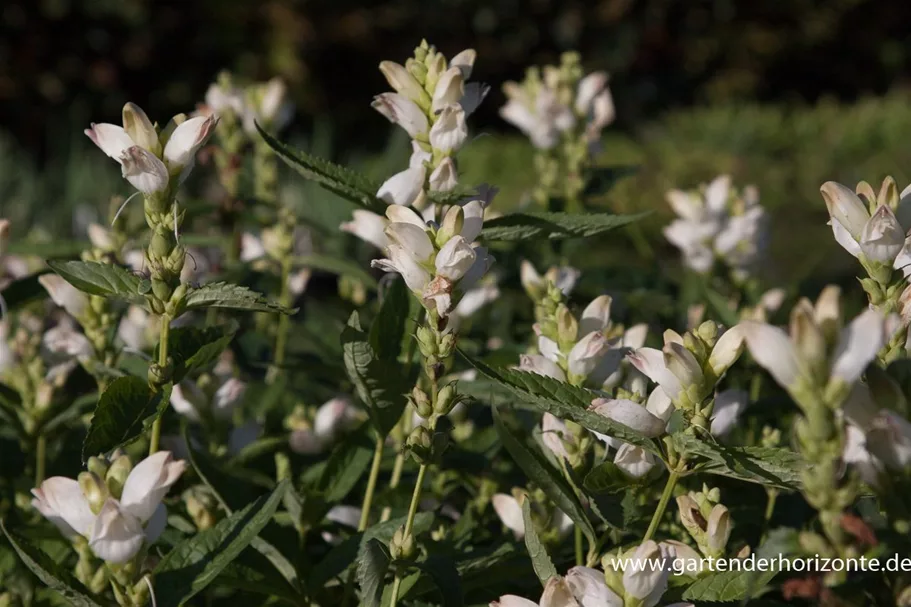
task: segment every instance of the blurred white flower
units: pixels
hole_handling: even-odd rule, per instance
[[[126,479],[119,495],[113,495],[100,479],[89,473],[82,473],[79,481],[63,477],[50,477],[33,490],[32,505],[67,536],[80,535],[89,540],[89,546],[98,558],[114,564],[125,563],[134,557],[143,545],[154,543],[166,526],[166,510],[161,501],[186,468],[186,462],[174,461],[170,452],[162,451],[149,456],[134,467]],[[83,475],[89,475],[84,483]]]
[[[324,451],[337,441],[341,434],[351,428],[358,418],[358,410],[347,397],[338,397],[330,400],[319,407],[311,424],[303,428],[293,429],[289,438],[289,446],[295,453],[304,454],[316,454]]]
[[[88,296],[77,289],[57,274],[42,274],[38,279],[40,284],[42,285],[56,305],[62,307],[71,316],[78,320],[82,318],[89,303]]]
[[[198,422],[210,416],[215,419],[227,420],[231,419],[233,412],[242,401],[246,391],[246,384],[237,378],[229,377],[214,385],[207,385],[205,390],[195,381],[186,379],[173,386],[170,398],[170,404],[179,414],[194,422]],[[212,379],[218,379],[213,374]]]
[[[255,125],[256,121],[265,129],[274,132],[282,130],[291,120],[293,116],[293,105],[288,98],[287,87],[281,79],[276,77],[266,82],[252,85],[247,88],[244,102],[242,118],[244,130],[252,136],[258,136]]]

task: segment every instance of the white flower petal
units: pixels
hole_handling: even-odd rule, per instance
[[[377,193],[377,197],[391,204],[406,206],[412,204],[424,188],[425,170],[422,166],[407,169],[392,176],[382,184]]]
[[[860,240],[863,229],[870,218],[869,214],[861,201],[855,193],[843,185],[832,181],[823,184],[820,189],[830,214],[834,222],[840,223],[855,240]]]
[[[591,410],[618,423],[622,424],[639,433],[651,438],[659,436],[665,432],[666,422],[652,414],[643,406],[627,399],[609,399],[599,398],[592,401]]]
[[[779,384],[786,388],[791,388],[797,379],[799,366],[795,349],[787,334],[779,328],[766,324],[753,321],[743,321],[741,325],[746,343],[753,357],[759,365],[768,370]]]
[[[39,511],[62,529],[60,524],[52,517],[59,517],[65,525],[81,535],[88,537],[91,531],[96,518],[83,494],[77,480],[62,477],[51,477],[42,482],[38,488],[33,489],[32,493],[40,504]]]
[[[535,373],[561,381],[565,381],[565,375],[561,368],[554,362],[541,355],[521,355],[519,369]]]
[[[718,437],[722,437],[729,433],[735,426],[739,417],[749,404],[749,396],[747,392],[743,390],[731,389],[716,394],[714,407],[711,419],[711,426],[710,430],[713,435]]]
[[[417,262],[422,263],[427,262],[433,255],[435,251],[426,230],[411,223],[404,223],[394,222],[387,225],[386,234],[389,239],[399,245],[413,257]]]
[[[610,313],[612,301],[611,297],[607,295],[601,295],[593,300],[583,311],[579,323],[578,335],[583,336],[595,331],[600,332],[606,330],[610,324]]]
[[[109,498],[104,504],[96,520],[89,543],[90,547],[97,557],[110,563],[118,564],[127,562],[137,554],[145,540],[145,534],[139,520],[133,515],[121,508],[115,499]]]
[[[121,163],[124,152],[137,144],[133,141],[122,127],[116,125],[105,123],[97,124],[93,123],[90,129],[86,129],[84,132],[106,155]]]
[[[173,460],[172,453],[165,451],[159,451],[143,460],[132,469],[124,485],[120,502],[124,510],[141,521],[148,521],[172,485],[176,482],[187,467],[186,462],[181,460]]]
[[[465,239],[460,236],[454,236],[448,240],[437,254],[435,261],[436,274],[452,281],[457,281],[464,276],[474,263],[476,258],[476,252]]]
[[[426,115],[414,101],[398,93],[385,93],[375,97],[371,105],[391,122],[400,126],[413,138],[421,134],[426,134],[429,126]]]
[[[512,531],[517,539],[521,539],[524,535],[524,521],[522,508],[518,501],[511,495],[499,493],[492,496],[492,504],[496,513],[505,527]]]
[[[168,169],[161,160],[143,148],[136,146],[132,146],[123,152],[120,158],[122,169],[122,175],[138,190],[144,194],[149,195],[163,191],[168,187],[169,177]]]
[[[842,331],[834,355],[834,362],[831,374],[849,384],[857,380],[882,347],[887,339],[884,328],[884,319],[877,310],[867,310],[857,317],[846,327]]]
[[[173,174],[194,163],[196,153],[207,140],[217,125],[218,119],[216,115],[198,116],[186,120],[176,127],[169,138],[163,152],[163,156],[171,170]]]

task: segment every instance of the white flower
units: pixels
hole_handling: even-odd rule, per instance
[[[101,559],[114,564],[124,563],[133,558],[144,544],[154,543],[166,525],[166,511],[161,502],[169,489],[179,478],[186,468],[186,462],[173,460],[170,451],[154,453],[134,467],[124,483],[119,499],[112,496],[107,497],[96,516],[77,480],[60,477],[46,479],[38,488],[31,490],[34,496],[33,505],[67,535],[78,534],[88,539],[90,548]]]
[[[593,602],[580,606],[573,594],[566,580],[556,575],[548,580],[540,600],[538,603],[513,595],[504,595],[497,601],[490,602],[490,607],[584,607],[595,606]]]
[[[88,339],[74,327],[72,321],[65,320],[43,334],[42,339],[42,353],[49,366],[47,377],[52,378],[69,373],[76,363],[86,361],[94,356],[94,349]]]
[[[216,83],[212,83],[209,87],[205,95],[205,103],[209,110],[220,115],[226,113],[231,112],[240,117],[243,113],[245,104],[242,91],[235,87],[224,87]]]
[[[554,362],[545,356],[541,355],[521,355],[519,369],[535,373],[561,381],[565,381],[565,374],[561,368]]]
[[[819,305],[815,310],[804,300],[795,312],[790,336],[780,328],[754,321],[745,321],[740,324],[749,350],[758,364],[768,370],[779,384],[789,390],[793,390],[800,378],[809,381],[839,382],[849,387],[856,382],[877,353],[891,337],[893,320],[884,317],[876,310],[866,310],[840,331],[835,349],[829,354],[825,349],[825,343],[819,343],[821,326],[832,313],[829,304]],[[817,371],[820,367],[825,370],[825,377],[816,377]]]
[[[391,122],[400,126],[413,138],[419,135],[426,135],[429,127],[427,117],[423,110],[413,101],[398,93],[384,93],[375,97],[371,105]]]
[[[615,465],[632,478],[641,478],[650,472],[657,462],[656,456],[642,448],[628,443],[625,443],[620,446],[615,455],[614,460]]]
[[[336,441],[341,434],[351,427],[357,418],[357,409],[348,398],[339,397],[330,400],[320,406],[313,421],[312,427],[294,430],[289,437],[289,445],[294,453],[305,454],[315,454],[324,451]]]
[[[524,521],[522,507],[516,498],[511,495],[500,493],[492,496],[492,504],[496,513],[505,527],[512,531],[516,539],[522,539],[524,536]]]
[[[500,109],[500,114],[503,119],[511,123],[530,138],[535,147],[546,150],[554,147],[559,142],[560,134],[576,125],[572,109],[558,100],[558,96],[553,90],[542,86],[534,97],[525,89],[514,83],[506,83],[503,88],[508,99],[507,104]]]
[[[570,266],[552,267],[546,272],[543,277],[539,274],[531,263],[523,259],[520,266],[520,277],[521,283],[527,292],[534,298],[534,293],[542,292],[546,281],[550,281],[565,295],[569,295],[575,286],[581,274],[579,270]]]
[[[159,321],[140,306],[135,305],[131,305],[122,319],[118,327],[118,335],[127,347],[135,351],[139,351],[143,350],[151,344],[148,338],[149,330],[149,323],[151,322],[157,325]],[[157,328],[155,332],[157,335]]]
[[[721,504],[716,504],[712,509],[707,524],[706,532],[707,548],[714,554],[723,554],[726,545],[730,535],[732,526],[730,514],[727,508]]]
[[[565,580],[570,589],[575,600],[579,603],[580,607],[623,607],[623,600],[612,591],[606,584],[604,574],[600,571],[588,567],[576,566],[568,571]]]
[[[293,105],[288,98],[286,85],[281,79],[276,77],[266,82],[249,87],[244,101],[243,120],[244,131],[256,137],[257,133],[255,123],[259,122],[262,127],[275,131],[281,130],[290,122],[293,116]]]
[[[39,282],[45,289],[55,304],[63,308],[69,314],[78,320],[82,317],[89,302],[87,295],[73,286],[57,274],[44,274],[38,277]]]
[[[211,415],[218,419],[229,420],[237,406],[242,402],[246,389],[246,384],[237,378],[229,377],[222,382],[211,396],[199,387],[197,383],[191,380],[185,380],[173,386],[170,399],[171,406],[180,414],[192,421],[200,421],[203,415]]]
[[[747,392],[743,390],[732,389],[718,393],[715,398],[715,402],[711,418],[711,425],[710,430],[712,434],[717,437],[723,437],[729,433],[735,426],[740,416],[749,404],[749,396]]]
[[[449,157],[445,157],[431,174],[428,180],[430,189],[434,191],[446,192],[455,188],[458,182],[458,176],[454,161]]]
[[[195,161],[196,152],[209,138],[217,123],[217,118],[213,116],[206,117],[198,116],[186,120],[177,125],[170,135],[164,148],[163,155],[171,175],[180,174],[182,181]]]
[[[628,427],[636,432],[651,438],[659,436],[665,432],[665,421],[649,412],[644,406],[627,399],[614,399],[596,398],[591,403],[590,410]],[[610,439],[603,435],[596,433],[600,440],[606,441]]]
[[[466,291],[453,311],[453,316],[460,318],[467,318],[471,316],[484,306],[498,299],[500,295],[500,290],[496,284],[484,284]]]
[[[422,191],[424,185],[426,170],[422,165],[406,169],[392,176],[382,184],[377,193],[377,197],[391,204],[408,206],[414,202]]]
[[[447,153],[461,148],[468,136],[467,126],[465,120],[465,112],[459,104],[450,104],[443,107],[430,131],[429,137],[430,143],[434,149]]]
[[[345,231],[350,233],[380,249],[383,249],[390,244],[388,238],[385,233],[385,229],[388,222],[384,217],[372,212],[358,209],[353,211],[353,217],[352,221],[341,224],[340,228]]]
[[[542,420],[541,437],[544,444],[551,452],[559,458],[569,459],[569,454],[566,448],[566,442],[572,442],[573,438],[565,423],[560,419],[549,413],[544,413]]]
[[[431,110],[435,113],[443,112],[446,107],[454,104],[458,104],[462,98],[464,93],[464,78],[462,70],[459,66],[452,66],[444,72],[437,82],[433,95]]]
[[[397,63],[390,61],[382,61],[379,66],[380,70],[386,78],[389,84],[393,89],[407,98],[417,103],[429,101],[429,97],[417,80],[409,73],[405,67]]]
[[[627,596],[641,600],[644,607],[654,607],[666,590],[674,556],[672,547],[662,544],[658,544],[652,540],[648,540],[640,545],[633,551],[627,553],[622,579],[625,592]]]

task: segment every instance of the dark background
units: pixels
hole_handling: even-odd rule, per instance
[[[847,103],[861,96],[878,95],[907,83],[911,50],[911,2],[859,0],[640,0],[489,0],[400,0],[381,2],[269,0],[4,0],[0,9],[0,113],[3,129],[38,162],[52,151],[61,129],[73,129],[73,121],[115,121],[125,100],[137,101],[154,117],[192,109],[220,69],[227,68],[254,79],[280,75],[290,83],[298,109],[295,131],[310,132],[314,121],[331,121],[334,140],[349,148],[375,149],[388,137],[389,125],[366,109],[371,97],[387,88],[376,68],[380,59],[403,61],[423,36],[449,56],[468,46],[478,50],[475,78],[494,84],[493,94],[472,123],[487,132],[508,129],[495,114],[503,99],[498,86],[507,79],[521,79],[525,66],[556,61],[562,50],[579,50],[588,69],[608,69],[618,109],[618,128],[627,130],[674,107],[747,101],[810,105],[827,96]]]

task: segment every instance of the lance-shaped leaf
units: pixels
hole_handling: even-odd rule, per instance
[[[257,129],[264,140],[280,158],[299,173],[306,179],[313,181],[323,188],[364,208],[379,214],[384,214],[387,203],[376,196],[379,186],[366,176],[324,159],[290,147],[274,138],[257,124]]]
[[[593,543],[597,541],[597,537],[581,503],[572,488],[557,470],[548,463],[546,458],[533,443],[524,441],[504,422],[498,408],[493,408],[493,415],[496,428],[503,445],[529,479],[544,492],[551,501],[570,518]]]
[[[37,548],[28,544],[25,540],[10,533],[6,528],[4,523],[0,519],[0,528],[10,544],[28,569],[36,575],[40,581],[76,607],[100,607],[110,605],[106,600],[95,597],[49,556]]]
[[[588,409],[592,400],[599,396],[594,392],[530,372],[500,368],[494,368],[460,351],[463,357],[482,374],[502,385],[515,395],[519,401],[532,407],[537,410],[550,413],[561,419],[570,419],[588,429],[641,447],[653,453],[661,455],[654,441],[626,426]]]
[[[361,591],[361,605],[367,607],[379,607],[383,592],[384,579],[391,563],[391,559],[388,551],[384,544],[375,539],[370,539],[362,546],[358,557],[357,578]]]
[[[761,572],[743,571],[732,571],[714,572],[702,577],[689,586],[683,594],[683,599],[701,602],[730,602],[746,600],[755,589],[760,589],[772,580],[778,572],[775,568]]]
[[[168,342],[168,355],[173,358],[174,363],[173,378],[174,383],[181,381],[184,377],[217,361],[221,353],[225,350],[237,331],[238,325],[234,320],[229,325],[201,328],[189,326],[171,328]],[[158,347],[157,345],[152,360],[158,360]]]
[[[401,365],[393,358],[380,358],[375,349],[371,344],[370,336],[361,329],[358,313],[354,311],[342,333],[341,338],[346,371],[360,399],[366,406],[376,430],[385,438],[401,416],[405,406],[405,395],[411,384],[403,373]],[[397,352],[398,343],[395,347]]]
[[[524,528],[525,530],[524,536],[525,544],[534,569],[542,585],[545,585],[549,579],[558,575],[557,571],[535,529],[531,515],[531,510],[530,497],[526,496],[522,504]]]
[[[221,521],[212,527],[186,539],[172,549],[159,563],[153,572],[158,604],[180,606],[208,586],[257,536],[271,519],[281,501],[288,484],[283,481],[270,494],[265,495]]]
[[[113,380],[101,396],[95,409],[88,432],[83,444],[82,456],[84,462],[91,456],[109,452],[138,438],[146,427],[163,412],[169,403],[171,384],[167,385],[161,392],[156,392],[151,389],[144,379],[133,376],[124,376]]]
[[[220,469],[215,462],[211,461],[208,455],[196,451],[190,446],[188,450],[191,464],[201,479],[212,491],[219,503],[229,515],[242,506],[237,498],[241,496],[235,488],[244,481]],[[301,591],[300,581],[294,566],[274,545],[259,537],[255,537],[250,546],[268,560],[287,582],[291,586],[288,590],[293,593]],[[187,445],[191,444],[190,437],[185,424],[183,436]]]
[[[221,308],[245,311],[277,313],[291,315],[297,313],[297,308],[288,308],[268,299],[261,294],[239,285],[222,282],[214,282],[189,290],[186,300],[187,309]]]
[[[710,461],[698,469],[702,472],[734,478],[767,486],[793,490],[799,489],[801,482],[801,475],[807,468],[807,463],[795,452],[785,448],[727,446],[680,432],[673,435],[674,446],[679,452],[688,456],[702,456]]]
[[[591,237],[627,225],[644,217],[647,213],[628,215],[619,215],[604,213],[579,214],[556,212],[524,212],[510,214],[485,221],[480,239],[484,241],[522,241],[532,239],[562,239]]]
[[[106,263],[93,261],[48,261],[49,267],[73,286],[82,291],[90,294],[106,297],[116,297],[128,300],[135,300],[140,298],[140,278],[122,267]]]

